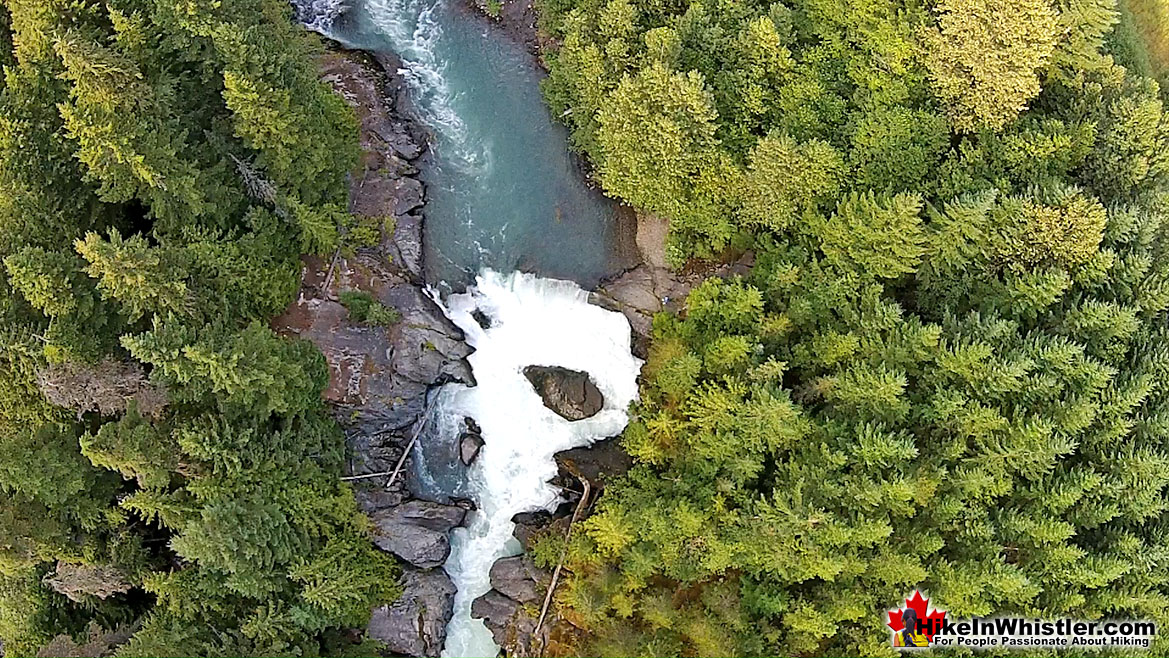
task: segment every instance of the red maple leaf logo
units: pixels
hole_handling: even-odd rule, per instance
[[[906,608],[912,608],[921,622],[921,631],[928,640],[932,641],[936,632],[941,629],[941,625],[946,615],[945,611],[929,608],[929,599],[922,597],[920,591],[915,590],[911,598],[906,598]],[[889,620],[887,624],[895,633],[904,629],[904,624],[902,620],[904,608],[888,611]]]

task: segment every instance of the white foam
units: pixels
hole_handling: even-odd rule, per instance
[[[521,273],[501,274],[486,270],[467,293],[451,296],[446,303],[448,316],[462,329],[475,352],[468,358],[478,384],[475,388],[452,383],[439,392],[438,412],[450,419],[472,416],[480,425],[485,443],[469,474],[469,492],[478,506],[466,528],[456,529],[452,537],[452,553],[445,566],[458,589],[443,657],[495,656],[499,650],[481,621],[470,619],[471,602],[490,589],[489,570],[496,559],[515,553],[512,517],[519,512],[554,509],[560,501],[557,489],[546,482],[556,475],[555,453],[619,434],[628,422],[627,408],[637,397],[637,376],[642,362],[631,354],[629,323],[623,315],[587,303],[587,293],[574,283]],[[558,366],[588,372],[605,397],[604,408],[592,418],[570,422],[548,410],[522,372],[527,365]],[[490,328],[482,329],[471,314],[477,308],[493,320]]]

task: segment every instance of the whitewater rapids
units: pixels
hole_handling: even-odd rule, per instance
[[[452,420],[470,416],[480,425],[485,443],[469,472],[468,491],[478,506],[466,527],[453,531],[452,552],[445,566],[457,589],[443,657],[495,656],[499,649],[481,620],[470,619],[471,603],[490,589],[489,572],[495,560],[520,552],[512,534],[515,513],[554,509],[560,502],[558,489],[546,482],[556,475],[555,453],[619,434],[628,422],[627,409],[637,396],[637,376],[642,362],[631,354],[630,327],[624,315],[587,303],[588,293],[572,282],[544,278],[517,272],[505,275],[488,270],[478,277],[475,286],[446,300],[447,316],[462,329],[475,352],[468,358],[478,385],[447,384],[439,393],[438,413]],[[588,372],[604,396],[604,408],[592,418],[569,422],[548,409],[522,372],[529,365],[557,366]],[[484,330],[471,315],[477,308],[492,321]]]

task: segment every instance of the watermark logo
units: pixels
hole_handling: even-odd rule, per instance
[[[1037,649],[1125,647],[1146,649],[1150,647],[1157,631],[1155,622],[1148,620],[1089,620],[1065,618],[1047,619],[1001,616],[983,618],[955,619],[945,610],[932,607],[918,589],[905,599],[905,606],[888,611],[886,624],[892,633],[892,646],[905,650],[938,646],[945,647],[963,647],[974,650],[997,648],[1017,649],[1032,648]]]
[[[929,605],[929,599],[923,597],[919,590],[914,590],[911,596],[906,598],[904,607],[888,611],[888,620],[887,625],[893,632],[893,647],[928,647],[945,621],[946,611],[934,609]]]

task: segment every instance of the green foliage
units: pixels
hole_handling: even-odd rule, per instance
[[[364,625],[371,606],[396,597],[397,565],[374,547],[351,491],[338,480],[345,443],[319,399],[327,378],[322,355],[310,344],[277,336],[267,325],[295,296],[302,252],[330,252],[351,221],[344,211],[347,172],[356,161],[355,118],[346,104],[317,79],[315,38],[291,22],[288,4],[274,0],[229,2],[10,0],[0,4],[0,215],[0,620],[0,637],[8,654],[117,651],[130,655],[314,655],[346,651],[343,630]],[[94,391],[59,390],[85,380]]]
[[[928,28],[922,33],[926,45],[925,60],[935,94],[947,108],[952,125],[959,131],[972,132],[984,129],[997,130],[1016,117],[1040,91],[1039,71],[1049,62],[1059,38],[1058,14],[1046,0],[943,0],[934,6],[938,24],[937,28]]]
[[[903,194],[890,198],[878,198],[870,193],[866,195],[852,195],[842,200],[833,216],[826,221],[813,223],[812,228],[821,242],[821,248],[828,262],[843,269],[882,278],[891,278],[914,272],[921,257],[925,252],[925,235],[919,215],[922,203],[917,196]]]
[[[683,236],[694,238],[714,249],[721,249],[729,241],[731,229],[725,218],[726,197],[736,186],[725,177],[732,172],[720,163],[716,145],[713,100],[705,89],[699,75],[674,73],[660,63],[653,63],[634,77],[624,79],[599,113],[600,166],[606,190],[650,211],[664,214],[675,220],[677,229]]]
[[[386,305],[365,291],[343,291],[339,296],[339,300],[349,312],[352,319],[357,322],[370,325],[388,327],[397,323],[401,320],[401,314],[395,309]]]
[[[685,258],[718,258],[726,245],[754,248],[755,264],[746,278],[708,279],[692,289],[682,313],[656,316],[638,404],[621,440],[635,466],[607,490],[568,547],[561,613],[585,630],[581,655],[890,655],[881,611],[919,586],[954,616],[1005,614],[1166,619],[1169,577],[1147,557],[1164,553],[1169,471],[1166,467],[1165,311],[1169,308],[1167,115],[1150,50],[1131,43],[1137,27],[1109,0],[946,0],[937,4],[800,0],[778,3],[542,2],[543,24],[563,42],[549,57],[548,100],[572,128],[573,143],[596,161],[606,190],[670,220],[671,246]],[[557,559],[562,545],[546,537],[533,548],[538,560]]]
[[[744,184],[743,217],[750,224],[779,232],[787,228],[800,219],[803,213],[815,209],[831,200],[839,190],[845,167],[838,152],[829,144],[816,140],[800,145],[789,137],[772,135],[760,140],[751,152]]]
[[[180,399],[200,400],[215,395],[221,402],[259,413],[288,413],[314,408],[327,381],[324,358],[310,343],[281,339],[267,326],[254,322],[239,331],[218,327],[200,330],[156,318],[153,329],[143,334],[123,337],[122,342],[131,355],[142,362],[152,364],[157,381],[172,388]]]

